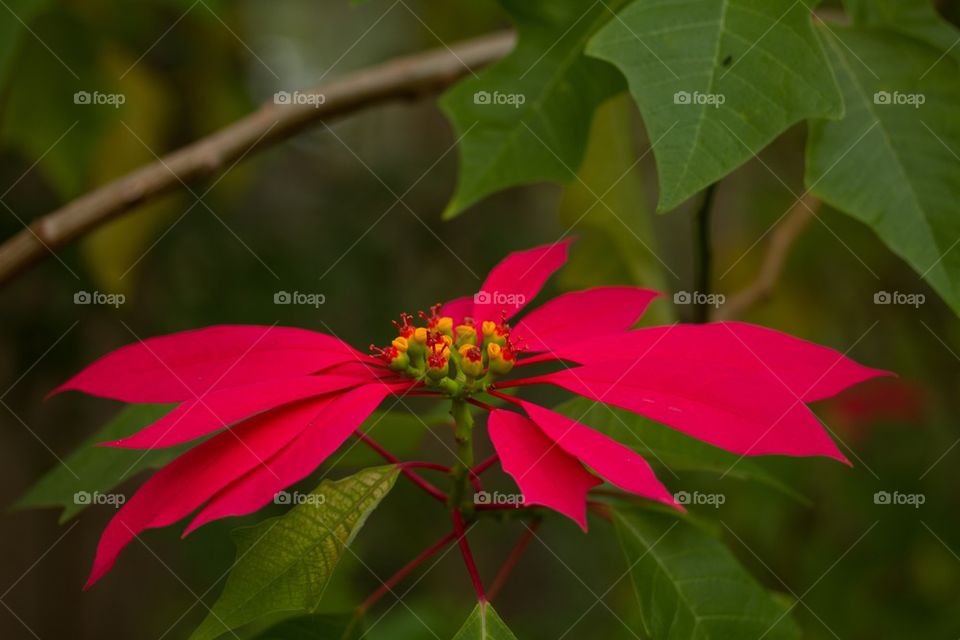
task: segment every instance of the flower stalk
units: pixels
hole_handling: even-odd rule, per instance
[[[453,485],[449,495],[448,505],[454,510],[465,509],[468,513],[472,511],[472,501],[467,503],[465,499],[470,492],[471,469],[474,463],[473,436],[474,420],[468,403],[462,399],[453,399],[450,412],[455,422],[455,438],[457,445],[457,461],[451,468],[451,474]]]

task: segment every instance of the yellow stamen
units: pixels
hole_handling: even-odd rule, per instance
[[[401,336],[396,338],[392,342],[392,346],[402,353],[407,351],[409,347],[409,344],[407,339]]]
[[[482,332],[485,337],[489,337],[495,335],[497,326],[495,322],[489,321],[482,321],[481,328]]]

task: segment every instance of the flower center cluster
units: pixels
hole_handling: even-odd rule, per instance
[[[465,318],[462,324],[454,326],[453,318],[439,315],[440,305],[434,305],[428,314],[422,312],[418,314],[421,322],[415,324],[413,316],[402,314],[400,322],[394,321],[398,334],[389,347],[382,348],[371,345],[371,350],[392,370],[422,381],[429,386],[436,387],[455,398],[468,397],[473,393],[485,391],[497,378],[510,372],[516,361],[516,350],[510,341],[510,329],[504,318],[500,322],[484,321],[477,325],[472,318]]]

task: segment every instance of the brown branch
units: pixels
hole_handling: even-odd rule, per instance
[[[784,220],[778,224],[772,233],[759,274],[751,284],[733,295],[721,306],[716,315],[716,320],[728,320],[737,318],[753,305],[768,300],[773,294],[791,248],[796,239],[816,215],[822,204],[820,200],[807,193],[798,200],[787,214]]]
[[[513,47],[514,35],[509,32],[500,32],[441,49],[399,58],[351,74],[300,93],[324,96],[322,105],[265,103],[256,111],[213,133],[79,197],[35,221],[0,246],[0,286],[41,259],[48,252],[54,252],[96,228],[162,195],[185,188],[186,184],[215,176],[252,151],[268,147],[322,122],[391,100],[416,98],[441,91],[472,70],[488,64],[504,56]]]

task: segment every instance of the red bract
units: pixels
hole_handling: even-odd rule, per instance
[[[146,340],[108,354],[59,388],[130,402],[178,402],[177,409],[133,436],[106,445],[135,448],[167,447],[214,434],[153,475],[113,518],[102,537],[88,586],[109,570],[122,548],[144,529],[169,525],[197,511],[185,533],[214,519],[250,513],[269,503],[276,493],[309,474],[348,439],[386,397],[413,392],[473,404],[489,412],[488,431],[504,470],[515,478],[527,505],[543,505],[568,516],[586,530],[586,495],[604,480],[627,492],[677,507],[643,457],[590,427],[541,406],[500,393],[505,388],[545,384],[640,414],[735,454],[821,455],[847,462],[805,403],[831,396],[849,386],[886,373],[857,364],[836,351],[757,326],[725,322],[630,330],[658,293],[633,287],[606,287],[559,295],[512,324],[511,319],[536,297],[548,277],[567,260],[568,242],[513,253],[493,269],[477,294],[436,307],[418,323],[404,314],[393,343],[367,356],[334,337],[300,329],[248,326],[219,326]],[[515,375],[533,363],[553,364],[554,371],[528,377]],[[482,392],[502,398],[511,408],[499,409],[475,399]],[[443,493],[420,481],[436,497]]]

